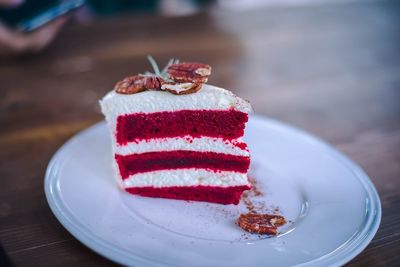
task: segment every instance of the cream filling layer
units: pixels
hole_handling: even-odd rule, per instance
[[[234,186],[249,185],[247,174],[232,172],[215,172],[202,169],[180,169],[178,170],[165,170],[143,173],[133,175],[122,181],[122,185],[124,188],[135,187],[144,187],[148,186],[159,187],[184,186],[195,186],[199,185],[208,186],[222,186],[220,187]]]
[[[141,141],[137,143],[131,142],[126,145],[122,146],[118,145],[118,144],[114,146],[114,151],[116,154],[125,155],[140,153],[160,151],[188,150],[195,151],[208,152],[212,152],[236,155],[243,156],[249,156],[249,152],[239,147],[234,145],[234,142],[240,143],[244,142],[237,138],[235,141],[226,141],[220,138],[211,138],[207,137],[195,138],[191,138],[189,135],[184,137],[174,138],[164,138],[145,140]]]

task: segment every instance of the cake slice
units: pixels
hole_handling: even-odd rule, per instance
[[[203,72],[184,67],[188,73],[176,73],[173,68],[180,65],[197,63],[171,64],[168,69],[169,76],[165,78],[161,74],[130,77],[131,83],[126,85],[127,78],[117,84],[116,89],[108,93],[100,102],[102,111],[106,117],[112,138],[115,177],[123,189],[130,193],[143,196],[211,202],[225,204],[238,204],[243,191],[251,188],[247,178],[250,161],[249,151],[242,138],[251,107],[248,102],[236,96],[230,91],[203,83],[207,80],[196,79],[196,72],[208,77],[209,72]],[[135,91],[132,95],[126,91]]]

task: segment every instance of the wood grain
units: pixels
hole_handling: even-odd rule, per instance
[[[400,6],[397,2],[374,1],[291,8],[278,8],[234,13],[218,12],[178,18],[148,17],[126,17],[102,20],[88,25],[70,25],[63,30],[57,40],[42,54],[0,62],[0,169],[1,179],[0,202],[0,240],[7,254],[17,266],[51,266],[56,265],[113,266],[111,262],[90,251],[65,231],[52,214],[46,202],[43,190],[43,178],[47,163],[56,150],[73,134],[102,119],[97,102],[117,81],[127,75],[150,69],[145,58],[149,53],[164,63],[170,57],[207,62],[212,65],[214,71],[209,83],[229,88],[241,96],[251,101],[257,113],[275,118],[304,129],[330,142],[362,166],[372,179],[378,190],[382,201],[383,215],[381,226],[375,238],[363,253],[350,262],[348,266],[396,266],[400,261],[400,114]]]

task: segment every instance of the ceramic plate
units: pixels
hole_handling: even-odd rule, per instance
[[[379,226],[381,214],[380,202],[376,190],[367,175],[354,163],[333,148],[308,134],[276,121],[257,116],[251,116],[245,135],[252,155],[251,174],[262,194],[252,198],[253,204],[264,211],[282,214],[289,222],[279,229],[279,235],[275,237],[247,234],[236,225],[235,221],[241,212],[247,212],[248,207],[242,203],[238,206],[140,197],[128,194],[118,188],[113,178],[111,165],[112,159],[110,139],[105,123],[99,123],[75,136],[59,149],[49,164],[45,180],[45,189],[48,202],[55,215],[67,230],[85,245],[100,254],[118,263],[133,266],[243,266],[337,266],[346,263],[362,251],[372,239]]]

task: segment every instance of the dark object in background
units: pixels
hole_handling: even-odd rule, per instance
[[[2,245],[0,243],[0,266],[7,267],[13,267],[15,266],[11,261],[7,255]]]
[[[118,14],[124,14],[128,13],[132,14],[149,13],[154,13],[158,12],[162,1],[170,1],[168,0],[87,0],[88,5],[95,14],[101,16],[110,16]],[[216,2],[215,0],[185,0],[198,8],[203,8],[212,4]]]
[[[26,0],[22,5],[11,8],[0,8],[0,17],[1,21],[11,28],[21,31],[28,32],[33,31],[62,16],[84,5],[86,0],[72,0],[68,1],[52,0]]]
[[[87,1],[93,12],[97,15],[103,16],[107,16],[124,13],[153,13],[157,11],[159,4],[160,0],[89,0]]]

